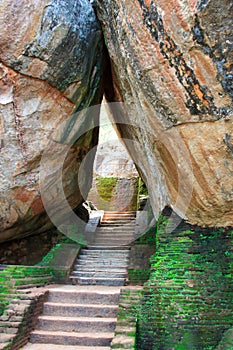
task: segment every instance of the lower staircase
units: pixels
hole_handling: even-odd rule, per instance
[[[57,350],[61,349],[70,350],[105,350],[110,349],[110,343],[113,338],[116,325],[120,288],[115,287],[93,286],[67,286],[50,287],[49,294],[49,299],[44,305],[43,315],[39,317],[36,330],[31,333],[30,343],[26,345],[23,349],[31,350]]]
[[[49,299],[44,305],[43,315],[39,317],[37,327],[31,334],[30,342],[22,349],[47,350],[105,350],[110,349],[110,345],[113,338],[116,325],[119,299],[121,287],[125,284],[127,277],[127,271],[130,248],[130,244],[134,235],[135,215],[133,212],[128,213],[106,212],[105,211],[101,225],[97,230],[94,241],[90,245],[83,249],[77,259],[70,277],[70,281],[72,285],[63,285],[55,287],[49,288]]]

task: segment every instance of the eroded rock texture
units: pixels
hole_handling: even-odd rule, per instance
[[[193,223],[201,225],[218,226],[233,225],[233,182],[232,99],[233,95],[231,63],[232,55],[232,2],[227,0],[172,0],[168,1],[162,0],[155,1],[145,0],[126,1],[114,0],[102,0],[97,2],[98,15],[102,24],[106,42],[110,55],[113,80],[113,90],[109,85],[106,90],[107,100],[112,101],[123,101],[126,112],[119,128],[122,138],[131,138],[136,141],[130,151],[139,171],[148,187],[154,212],[157,216],[166,204],[171,205],[175,211]],[[119,122],[119,113],[116,121]]]
[[[45,175],[43,179],[45,191],[52,188],[49,199],[54,205],[54,210],[61,216],[63,211],[59,209],[59,189],[56,190],[56,174],[62,166],[59,162],[59,157],[63,149],[63,144],[75,142],[75,134],[73,130],[71,141],[70,131],[75,124],[77,133],[81,124],[85,122],[87,131],[91,126],[91,119],[80,118],[73,114],[76,111],[101,101],[102,50],[102,34],[93,9],[88,0],[26,0],[5,0],[0,3],[0,166],[0,241],[6,240],[45,230],[50,224],[45,212],[41,197],[39,182],[41,156],[49,146],[44,163]],[[63,179],[64,190],[71,207],[75,208],[83,199],[77,186],[77,178],[80,164],[85,155],[97,142],[97,134],[96,129],[89,132],[87,137],[69,148],[63,167]],[[82,181],[88,193],[91,173],[89,168],[87,177],[83,176]],[[58,134],[63,137],[59,138],[53,134],[62,124],[62,129]]]

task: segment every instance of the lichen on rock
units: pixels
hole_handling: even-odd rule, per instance
[[[230,49],[232,38],[232,4],[226,0],[222,1],[145,1],[140,0],[132,2],[114,0],[110,2],[104,0],[97,2],[96,8],[103,30],[110,57],[111,67],[109,74],[113,80],[112,88],[106,87],[106,97],[108,101],[121,101],[125,119],[118,126],[121,137],[135,141],[129,150],[139,172],[148,188],[154,213],[156,218],[166,205],[170,206],[182,217],[194,224],[212,226],[229,226],[233,224],[232,161],[232,139],[225,135],[232,135],[232,66],[230,62],[232,56]]]

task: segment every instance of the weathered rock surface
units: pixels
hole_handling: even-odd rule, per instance
[[[96,130],[90,131],[86,139],[79,142],[76,146],[71,143],[76,139],[73,131],[72,136],[72,142],[70,136],[71,125],[76,124],[76,133],[84,121],[87,129],[92,126],[90,119],[80,118],[80,122],[74,114],[70,120],[69,116],[75,111],[101,101],[102,50],[102,34],[92,6],[88,0],[44,0],[40,1],[32,0],[13,1],[3,0],[0,5],[0,165],[0,241],[2,241],[45,230],[50,224],[41,199],[41,193],[39,184],[40,168],[40,163],[43,152],[50,146],[45,162],[44,183],[44,189],[53,189],[53,197],[54,208],[60,216],[63,210],[59,211],[59,188],[56,193],[55,175],[63,165],[59,163],[59,156],[63,151],[63,144],[70,143],[71,147],[67,152],[67,156],[63,166],[63,179],[64,191],[71,207],[75,208],[83,199],[77,187],[77,179],[80,165],[85,155],[97,142]],[[89,191],[91,172],[89,168],[88,175],[81,180]],[[62,124],[62,139],[53,136],[53,132]]]
[[[112,123],[109,118],[108,110],[105,107],[105,103],[103,103],[100,112],[100,121],[99,140],[94,163],[94,167],[92,187],[87,198],[95,204],[98,209],[110,211],[126,211],[137,210],[138,190],[138,174],[133,162],[125,148],[120,141],[116,132],[113,127]]]
[[[100,125],[99,140],[95,159],[94,168],[94,174],[104,177],[109,177],[128,178],[137,177],[138,174],[133,162],[122,143],[120,141],[116,133],[108,116],[108,112],[105,107],[104,102],[101,107],[100,116]]]
[[[189,1],[183,0],[159,1],[140,0],[134,1],[102,0],[97,2],[97,12],[103,28],[106,42],[110,55],[113,80],[113,87],[107,86],[106,93],[108,101],[120,101],[125,103],[123,109],[128,112],[120,121],[118,112],[116,121],[123,123],[118,127],[122,137],[135,139],[134,145],[129,146],[131,155],[150,192],[152,206],[156,217],[166,204],[172,206],[176,212],[193,223],[201,225],[224,226],[233,225],[233,186],[232,99],[233,95],[231,63],[232,55],[232,3],[227,0],[195,0]]]

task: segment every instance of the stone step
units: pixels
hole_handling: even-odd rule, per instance
[[[109,244],[112,244],[112,242],[128,242],[130,240],[134,239],[134,235],[122,235],[124,236],[118,235],[108,235],[103,234],[99,235],[96,235],[95,240],[95,242],[100,241],[100,240],[105,242]]]
[[[93,261],[90,260],[89,259],[87,263],[84,259],[84,261],[79,261],[77,265],[74,266],[74,270],[82,266],[90,266],[92,268],[95,266],[96,269],[100,268],[98,267],[105,268],[112,268],[110,267],[117,268],[127,268],[128,266],[127,262],[118,261],[112,262],[110,261],[106,262],[100,261],[98,262],[96,261],[94,266],[93,265]]]
[[[96,241],[97,239],[101,239],[105,241],[106,243],[109,242],[108,244],[111,245],[113,245],[111,241],[113,240],[116,241],[116,242],[121,240],[124,241],[130,240],[134,238],[134,234],[133,233],[129,235],[130,234],[125,235],[112,233],[110,234],[106,234],[106,233],[104,234],[96,234],[95,239],[92,241]],[[117,245],[116,243],[115,245]]]
[[[135,216],[129,215],[124,215],[120,216],[114,215],[105,215],[102,219],[100,225],[102,225],[102,223],[109,222],[132,222],[136,221]]]
[[[123,257],[111,257],[111,259],[107,257],[99,257],[85,256],[83,257],[79,257],[76,261],[75,266],[86,264],[89,265],[87,264],[99,263],[109,265],[119,264],[123,265],[127,265],[129,258],[128,256]]]
[[[135,225],[134,224],[130,224],[124,223],[126,224],[114,223],[107,223],[103,224],[100,224],[102,225],[98,227],[95,232],[104,231],[110,231],[115,230],[122,231],[126,231],[131,230],[129,231],[134,231],[135,227]]]
[[[124,271],[120,272],[119,271],[113,272],[112,273],[111,269],[108,271],[73,271],[70,277],[70,278],[77,277],[86,277],[91,278],[89,277],[96,278],[105,278],[103,277],[112,278],[125,278],[127,275],[127,270],[125,269]]]
[[[116,246],[119,244],[111,242],[114,241],[126,241],[126,242],[131,240],[134,239],[134,234],[128,235],[116,234],[112,234],[112,233],[110,234],[97,234],[93,240],[93,242],[94,242],[99,239],[104,240],[105,243],[108,243],[108,245],[113,246],[115,245]],[[120,245],[119,246],[120,248]]]
[[[114,334],[113,332],[103,333],[97,333],[93,332],[89,333],[65,332],[57,331],[59,332],[53,331],[36,330],[31,333],[30,343],[35,343],[51,344],[72,345],[96,346],[109,346]]]
[[[116,326],[116,322],[117,318],[95,317],[80,317],[48,316],[39,316],[38,321],[37,330],[57,331],[70,332],[79,332],[83,333],[88,332],[91,328],[95,332],[114,332]]]
[[[121,246],[121,245],[123,246],[127,244],[129,244],[129,242],[131,242],[135,239],[132,237],[133,238],[121,239],[115,239],[117,238],[112,239],[100,238],[102,237],[98,238],[98,236],[95,240],[94,244],[99,245],[97,246],[101,245],[103,245],[101,246],[106,245],[106,246],[110,244],[115,245]]]
[[[124,235],[129,234],[135,233],[134,232],[134,226],[133,228],[124,226],[111,227],[107,226],[105,227],[104,228],[102,227],[100,228],[95,231],[97,235],[98,234],[100,233],[103,234],[111,233],[118,234],[116,233]]]
[[[112,215],[110,214],[119,215],[136,215],[136,212],[134,211],[104,211],[104,215]]]
[[[38,343],[40,344],[32,343],[28,343],[28,344],[24,346],[21,350],[110,350],[110,346],[107,347],[103,346],[98,347],[94,346],[85,346],[67,345],[48,344]]]
[[[122,273],[127,271],[127,267],[125,266],[121,267],[105,266],[107,265],[99,266],[91,266],[91,267],[83,265],[82,266],[78,265],[77,266],[73,271],[72,273],[75,272],[80,272],[84,271],[93,272],[104,272],[108,273],[109,271],[113,272],[117,272]]]
[[[128,228],[128,227],[130,228],[134,228],[135,224],[135,220],[119,220],[111,221],[110,220],[102,222],[100,227],[105,228],[109,227],[112,228],[120,226]]]
[[[53,316],[76,317],[77,315],[80,317],[87,317],[91,315],[93,317],[116,317],[118,310],[118,305],[114,305],[96,304],[85,304],[61,303],[57,303],[47,302],[44,304],[43,315],[50,316],[48,315]]]
[[[86,285],[95,285],[114,286],[123,286],[125,283],[125,278],[109,278],[105,277],[101,278],[95,278],[89,277],[91,278],[85,277],[76,277],[72,276],[70,278],[73,284]]]
[[[119,227],[116,227],[112,228],[103,228],[96,230],[95,235],[95,236],[100,235],[106,236],[109,235],[115,236],[120,235],[124,237],[130,236],[135,234],[135,230],[133,229]]]
[[[120,250],[118,249],[123,250],[130,250],[130,246],[128,245],[120,246],[122,245],[107,244],[101,245],[103,244],[90,244],[92,245],[88,245],[87,248],[91,250]]]
[[[100,257],[108,258],[112,257],[117,258],[121,258],[121,257],[125,258],[129,257],[129,251],[126,250],[121,252],[114,251],[114,249],[110,254],[110,251],[108,250],[102,250],[102,252],[93,250],[92,250],[84,253],[84,254],[81,252],[77,259],[77,261],[80,257],[85,258],[90,258],[97,257],[102,258]]]
[[[12,339],[13,337],[13,335],[9,334],[1,333],[0,336],[0,344],[5,343]]]
[[[127,251],[123,254],[114,254],[114,252],[110,253],[99,253],[95,254],[94,252],[82,254],[80,254],[77,260],[76,260],[77,262],[80,257],[84,258],[84,257],[88,259],[93,258],[98,259],[105,258],[103,259],[112,258],[114,256],[115,259],[122,259],[129,258],[129,253]]]
[[[64,303],[90,304],[98,304],[113,305],[117,305],[119,301],[119,295],[120,289],[113,287],[114,288],[96,287],[97,288],[89,287],[91,288],[79,286],[81,287],[77,287],[67,286],[63,288],[58,287],[53,289],[51,288],[49,292],[48,302],[56,302],[60,303],[61,301]]]
[[[135,233],[133,232],[121,233],[123,232],[116,232],[110,231],[112,232],[96,232],[96,234],[93,240],[93,241],[97,238],[102,238],[106,240],[110,238],[117,239],[123,239],[127,240],[129,237],[130,239],[134,237]],[[111,245],[113,244],[108,244]]]
[[[87,249],[82,249],[81,252],[81,254],[86,255],[90,254],[95,255],[112,255],[114,253],[114,255],[122,255],[129,254],[129,250],[128,253],[125,249],[119,250],[115,249],[114,252],[111,249],[107,249],[103,250],[99,249],[100,250],[94,249],[95,250]]]
[[[124,214],[120,215],[116,214],[108,214],[106,212],[102,218],[101,222],[106,219],[117,220],[131,220],[129,219],[135,220],[136,216],[133,214]]]
[[[101,227],[100,225],[97,229],[102,228],[104,229],[109,227],[110,228],[119,227],[132,228],[132,230],[135,226],[135,220],[130,220],[128,221],[124,220],[112,221],[108,220],[110,221],[105,221],[101,223]]]
[[[110,244],[108,242],[104,242],[104,245],[103,243],[99,244],[99,243],[92,242],[92,245],[91,246],[94,251],[95,248],[98,249],[101,247],[101,249],[108,249],[112,246],[113,248],[112,249],[114,250],[116,246],[118,250],[120,248],[124,249],[124,246],[126,250],[128,250],[128,246],[129,242],[128,242],[125,244],[115,244],[114,242]]]
[[[85,256],[80,255],[77,261],[77,265],[80,263],[84,262],[88,264],[89,262],[93,263],[94,262],[111,263],[116,262],[128,262],[129,258],[127,255],[122,257],[123,256],[114,256],[114,255],[110,257],[106,256],[108,257],[103,256],[97,257],[89,255],[83,255]]]
[[[107,217],[106,217],[101,221],[100,226],[105,226],[109,224],[111,225],[118,224],[126,225],[135,224],[136,220],[135,221],[135,217],[123,218],[125,217],[121,218]]]

